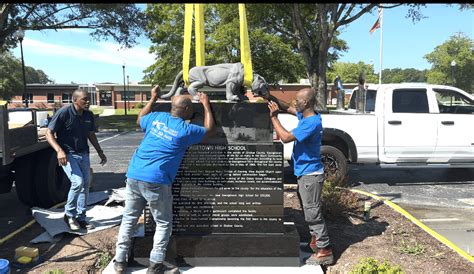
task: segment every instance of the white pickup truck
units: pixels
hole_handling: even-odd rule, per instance
[[[356,100],[357,88],[353,92],[347,110],[332,111],[328,114],[322,114],[323,135],[321,152],[326,171],[337,181],[342,181],[346,176],[348,163],[369,163],[378,164],[382,167],[401,167],[405,168],[416,167],[474,168],[474,96],[454,87],[416,83],[368,85],[366,95],[366,111],[362,113],[356,111]],[[298,122],[297,118],[291,114],[281,113],[279,118],[283,126],[289,131],[295,128]],[[290,161],[293,148],[293,142],[284,144],[284,158]]]

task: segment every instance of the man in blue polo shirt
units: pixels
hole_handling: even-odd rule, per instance
[[[144,139],[131,158],[127,173],[125,206],[116,246],[116,252],[114,266],[116,273],[123,273],[126,269],[127,254],[130,247],[133,230],[147,203],[156,223],[153,247],[150,254],[150,263],[147,273],[180,273],[178,268],[164,261],[167,247],[172,229],[172,184],[177,174],[178,169],[188,147],[194,144],[200,143],[205,136],[213,134],[215,126],[208,96],[203,93],[198,93],[200,101],[204,108],[204,127],[187,123],[193,113],[193,106],[191,100],[185,96],[173,96],[170,112],[151,112],[152,105],[156,102],[160,94],[160,88],[156,85],[151,91],[151,99],[139,113],[137,123],[145,132]]]
[[[56,112],[49,123],[46,133],[47,140],[52,147],[57,153],[58,163],[63,169],[71,183],[65,207],[65,214],[64,219],[69,228],[73,231],[77,231],[81,229],[94,229],[94,226],[86,221],[86,215],[87,201],[89,190],[89,177],[90,165],[88,139],[96,150],[101,160],[100,164],[104,165],[107,160],[97,140],[95,133],[95,124],[93,113],[89,111],[90,99],[86,91],[78,89],[74,91],[72,97],[73,101],[72,104],[63,107]]]
[[[294,173],[298,179],[298,191],[300,195],[306,223],[308,223],[312,238],[310,246],[315,253],[306,260],[306,264],[321,265],[333,264],[333,256],[326,225],[322,214],[321,205],[321,196],[324,180],[324,170],[321,160],[320,150],[322,138],[322,129],[321,114],[314,112],[315,98],[315,93],[313,89],[309,88],[304,88],[297,92],[296,97],[296,105],[293,107],[271,95],[266,98],[269,100],[268,106],[270,111],[271,120],[278,137],[285,143],[294,141],[294,146],[292,158],[294,165]],[[297,116],[299,121],[297,127],[290,132],[283,128],[278,118],[279,106],[289,113]]]

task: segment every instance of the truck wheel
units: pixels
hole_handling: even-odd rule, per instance
[[[32,155],[25,156],[15,159],[13,168],[15,172],[14,176],[15,184],[15,189],[18,197],[21,202],[26,205],[31,207],[37,205],[38,200],[34,183],[34,175],[35,171],[33,163],[34,158],[34,154]]]
[[[324,166],[325,173],[326,175],[326,179],[334,182],[338,185],[343,185],[343,183],[347,173],[347,159],[343,153],[338,149],[332,146],[327,146],[323,145],[321,148],[321,160]]]
[[[43,207],[48,208],[58,203],[65,201],[70,187],[70,181],[64,173],[62,167],[58,165],[56,153],[51,149],[47,149],[40,152],[37,157],[38,161],[36,168],[36,174],[35,183],[38,195],[39,204]]]

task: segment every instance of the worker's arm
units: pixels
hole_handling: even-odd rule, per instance
[[[151,89],[151,97],[149,101],[147,103],[141,110],[138,115],[137,120],[137,125],[141,126],[140,125],[140,122],[141,118],[151,112],[152,105],[156,102],[159,97],[161,93],[161,90],[159,86],[157,85]]]
[[[296,115],[296,109],[285,102],[281,100],[270,94],[270,91],[266,96],[262,97],[270,101],[272,101],[276,103],[280,109],[286,112],[291,114]]]
[[[206,130],[206,135],[204,136],[208,137],[214,134],[216,131],[215,123],[210,105],[210,102],[207,94],[200,92],[198,92],[199,98],[200,103],[203,105],[204,111],[204,126]]]
[[[88,136],[88,138],[89,140],[96,150],[101,160],[100,164],[103,165],[107,162],[107,159],[101,148],[99,143],[95,134],[95,132],[91,131]]]
[[[49,127],[46,131],[46,138],[48,142],[51,146],[56,152],[57,154],[58,163],[60,166],[64,166],[68,163],[67,162],[66,154],[57,142],[56,138],[50,128]]]
[[[278,118],[278,114],[279,110],[278,106],[275,102],[271,101],[269,101],[268,106],[270,113],[271,121],[275,130],[276,133],[283,143],[288,143],[296,140],[295,136],[290,132],[285,129],[281,124]]]

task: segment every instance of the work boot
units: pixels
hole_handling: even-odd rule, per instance
[[[150,261],[150,264],[148,268],[146,273],[149,274],[180,274],[179,268],[178,267],[164,261],[165,262],[159,263],[154,263]]]
[[[66,224],[71,231],[79,231],[81,228],[79,224],[75,218],[64,215],[64,220],[66,223]]]
[[[114,261],[114,265],[113,265],[115,273],[118,274],[126,273],[125,272],[127,267],[127,263],[126,262],[122,262]]]
[[[305,263],[309,265],[329,265],[334,263],[334,260],[332,250],[329,246],[324,248],[320,248],[317,253],[313,254],[312,256],[307,259]]]
[[[317,237],[314,235],[310,235],[312,236],[311,239],[311,243],[310,241],[309,246],[313,252],[317,252],[318,251],[317,242]]]
[[[91,223],[88,222],[84,220],[77,220],[78,223],[81,229],[91,230],[95,229],[95,226]]]

